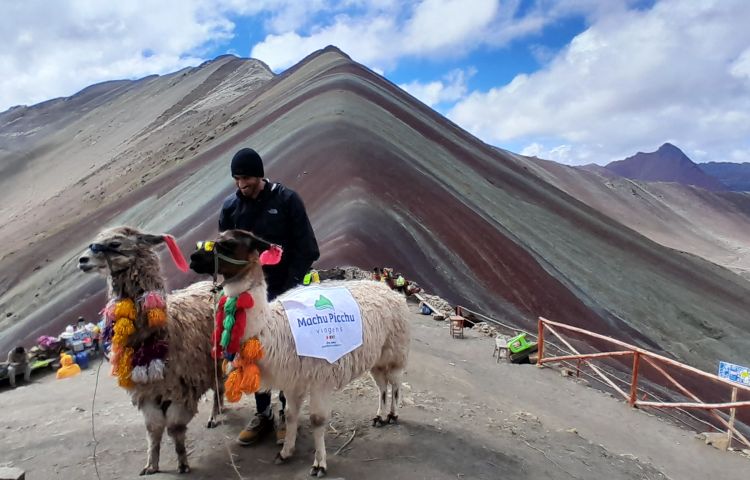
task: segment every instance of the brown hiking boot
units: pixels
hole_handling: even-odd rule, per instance
[[[283,445],[285,440],[286,434],[286,423],[285,416],[283,412],[281,412],[278,421],[275,426],[276,434],[276,441],[277,445]]]
[[[249,446],[254,445],[257,443],[269,433],[273,430],[274,426],[273,418],[257,413],[240,433],[236,442],[243,446]]]

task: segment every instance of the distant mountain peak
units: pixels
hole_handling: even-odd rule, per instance
[[[623,160],[611,162],[604,168],[618,175],[632,179],[646,181],[673,182],[687,185],[691,185],[708,190],[716,191],[727,190],[727,187],[715,178],[707,174],[682,151],[676,146],[667,142],[662,145],[654,152],[640,152]]]
[[[679,153],[684,155],[684,153],[679,148],[672,144],[668,142],[667,142],[663,144],[662,144],[657,151],[658,152],[664,153],[669,152],[679,152]]]

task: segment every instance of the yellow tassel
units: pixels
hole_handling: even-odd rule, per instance
[[[154,308],[156,309],[150,309],[147,313],[149,327],[154,328],[159,328],[165,326],[167,318],[166,313],[163,309]]]
[[[134,302],[130,299],[124,299],[116,302],[114,312],[114,317],[118,319],[122,317],[127,318],[131,320],[135,320],[137,315]]]
[[[252,338],[243,343],[242,349],[241,356],[243,360],[250,361],[256,361],[262,359],[264,355],[263,349],[260,341],[256,338]]]
[[[132,359],[134,352],[134,348],[125,348],[122,353],[118,366],[118,382],[121,387],[125,388],[129,388],[133,386],[131,375],[133,367],[132,366]]]
[[[240,400],[242,393],[240,388],[241,378],[239,370],[233,370],[229,375],[225,383],[225,395],[227,400],[231,403],[235,403]]]
[[[122,317],[117,320],[115,324],[114,329],[113,344],[119,346],[124,346],[127,341],[129,336],[135,332],[135,326],[132,320],[126,317]]]

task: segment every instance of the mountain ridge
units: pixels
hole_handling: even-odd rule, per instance
[[[664,143],[654,152],[639,152],[625,159],[611,162],[605,165],[606,169],[620,176],[636,180],[670,182],[680,183],[686,185],[691,185],[713,191],[723,191],[729,189],[716,178],[707,174],[678,148],[670,143]]]

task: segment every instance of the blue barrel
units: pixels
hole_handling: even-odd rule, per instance
[[[89,364],[88,352],[87,351],[83,351],[75,354],[75,363],[77,363],[81,369],[84,369],[88,368]]]

